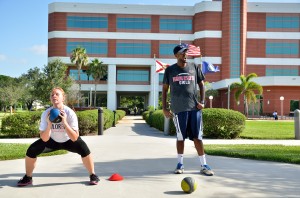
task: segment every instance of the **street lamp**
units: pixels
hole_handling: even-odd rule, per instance
[[[210,108],[212,108],[212,104],[213,96],[211,95],[209,96],[210,104]]]
[[[281,119],[283,119],[283,105],[284,97],[282,96],[280,97],[281,105]]]

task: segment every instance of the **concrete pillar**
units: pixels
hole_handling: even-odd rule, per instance
[[[151,66],[150,76],[151,78],[151,90],[149,96],[149,105],[154,107],[156,110],[158,106],[159,91],[161,91],[157,89],[159,89],[159,73],[156,72],[156,68],[155,64]]]
[[[117,109],[116,86],[116,65],[108,65],[108,70],[107,89],[107,108],[111,110],[115,110]]]
[[[166,118],[164,115],[164,135],[167,136],[170,134],[170,130],[169,132],[170,128],[170,118]]]
[[[296,109],[294,112],[294,124],[295,138],[296,140],[300,140],[300,110]]]

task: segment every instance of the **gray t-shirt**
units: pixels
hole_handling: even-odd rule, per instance
[[[195,110],[197,109],[197,90],[198,84],[205,79],[205,78],[200,68],[193,63],[187,63],[185,67],[181,69],[176,63],[166,68],[163,80],[163,84],[167,84],[170,86],[171,104],[171,111],[174,113],[179,113],[179,112]]]

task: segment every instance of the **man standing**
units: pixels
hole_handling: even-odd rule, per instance
[[[202,118],[202,110],[204,107],[205,92],[204,81],[205,78],[200,68],[193,63],[187,63],[187,56],[188,44],[179,44],[172,50],[178,62],[170,66],[165,71],[163,80],[162,99],[163,113],[168,118],[172,117],[176,128],[177,138],[177,143],[176,143],[178,158],[178,163],[174,174],[182,174],[184,170],[183,162],[184,144],[185,139],[188,138],[193,141],[199,157],[200,165],[201,163],[200,173],[209,176],[215,175],[211,169],[207,164],[202,140],[203,131]],[[167,94],[170,87],[171,105],[171,111],[167,107]],[[198,101],[197,86],[199,87],[200,93],[200,102]]]

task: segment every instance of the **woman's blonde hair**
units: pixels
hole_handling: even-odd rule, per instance
[[[51,92],[50,95],[51,96],[53,91],[57,89],[61,91],[64,97],[66,97],[65,91],[60,87],[54,87]]]

